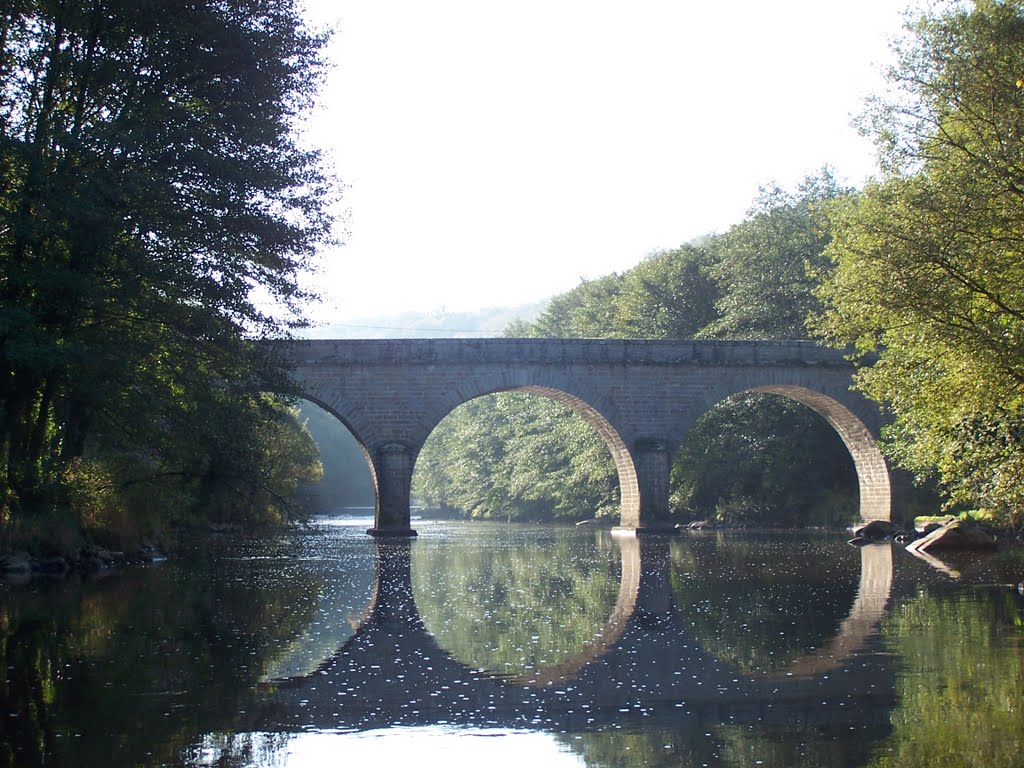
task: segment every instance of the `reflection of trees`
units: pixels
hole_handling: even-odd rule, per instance
[[[531,539],[537,546],[516,546],[514,529],[501,536],[504,540],[486,547],[462,545],[459,541],[419,541],[413,552],[412,580],[417,607],[429,631],[436,637],[438,644],[466,666],[513,677],[568,660],[590,644],[603,630],[616,603],[619,587],[619,550],[609,536],[601,533],[587,539],[571,531],[552,530],[543,540]]]
[[[880,767],[897,766],[904,768],[930,768],[934,766],[980,766],[1006,768],[1020,766],[1024,747],[1024,610],[1012,592],[1004,587],[958,591],[948,596],[924,590],[896,606],[881,628],[887,644],[904,660],[896,682],[900,703],[892,718],[894,729],[889,750],[873,764]]]
[[[274,650],[311,621],[322,586],[319,576],[298,569],[286,579],[267,579],[263,563],[234,562],[230,578],[212,576],[210,564],[192,563],[192,572],[170,567],[139,570],[84,584],[57,583],[50,589],[12,593],[0,605],[0,666],[8,671],[7,682],[0,685],[5,702],[5,730],[0,733],[0,766],[96,764],[97,759],[111,765],[178,763],[187,746],[207,732],[237,728],[238,713],[251,709],[252,692]]]
[[[648,768],[699,768],[710,765],[729,766],[733,768],[754,768],[762,766],[853,768],[864,764],[870,743],[878,733],[863,734],[861,747],[855,745],[838,730],[849,730],[849,725],[834,728],[793,728],[763,726],[755,729],[747,725],[712,725],[700,723],[695,727],[683,725],[640,731],[605,731],[563,735],[560,741],[583,757],[588,768],[632,768],[639,765]]]
[[[718,764],[718,740],[705,738],[702,727],[699,734],[692,729],[665,729],[638,731],[605,731],[559,736],[559,740],[583,757],[587,768],[632,768],[639,765],[648,768],[691,768]]]
[[[636,540],[615,542],[587,540],[593,552],[572,543],[581,541],[565,531],[560,536],[552,533],[544,546],[515,546],[511,539],[498,548],[461,547],[457,544],[436,545],[427,552],[418,548],[413,576],[417,605],[426,605],[426,623],[440,645],[468,667],[485,669],[527,684],[544,684],[571,677],[618,642],[628,622],[654,622],[663,628],[674,625],[697,648],[734,666],[741,675],[813,676],[840,666],[874,634],[888,602],[892,578],[892,556],[889,547],[854,549],[833,538],[694,536],[665,542],[664,551],[648,541],[642,558]],[[617,598],[612,602],[612,568],[623,574]],[[597,566],[585,564],[596,555]]]
[[[703,536],[683,538],[673,543],[671,584],[674,600],[694,639],[708,652],[735,665],[744,673],[763,673],[784,669],[813,649],[832,639],[849,613],[862,562],[858,551],[830,538],[812,539],[787,537],[733,538],[725,536]],[[832,557],[822,558],[821,549],[835,550]],[[827,570],[822,570],[821,562],[832,563]]]

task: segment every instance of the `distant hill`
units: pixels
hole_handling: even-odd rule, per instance
[[[470,337],[501,336],[508,325],[517,320],[528,322],[535,321],[547,304],[547,301],[515,307],[488,308],[472,312],[408,312],[395,315],[353,319],[340,323],[331,323],[308,329],[302,335],[310,339],[397,338]]]

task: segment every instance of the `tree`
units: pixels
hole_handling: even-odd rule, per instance
[[[153,464],[175,461],[175,441],[188,441],[197,427],[239,412],[228,406],[227,384],[245,382],[252,391],[288,389],[286,372],[254,338],[283,332],[301,322],[296,307],[307,297],[296,280],[330,230],[328,182],[316,154],[296,144],[294,122],[312,101],[320,72],[323,37],[305,30],[292,0],[232,0],[228,2],[132,0],[9,0],[0,7],[0,343],[0,523],[14,514],[53,505],[63,471],[75,461],[101,459],[99,450],[156,455]],[[248,395],[232,403],[243,410],[256,402]]]
[[[673,339],[687,339],[696,337],[700,331],[717,318],[716,303],[719,297],[718,286],[710,273],[710,260],[706,250],[697,246],[688,244],[672,250],[653,254],[623,275],[623,286],[618,301],[618,328],[621,336],[628,338]]]
[[[713,338],[799,339],[808,337],[805,321],[809,312],[817,306],[813,291],[817,279],[809,268],[822,266],[822,255],[830,235],[823,225],[818,210],[824,202],[849,193],[825,167],[818,175],[806,177],[794,193],[774,184],[763,188],[744,221],[708,241],[712,262],[708,270],[717,282],[719,294],[717,306],[719,316],[702,331],[703,336]]]
[[[829,213],[834,239],[827,252],[834,266],[817,294],[825,306],[814,325],[833,344],[850,344],[871,357],[859,376],[859,388],[891,409],[895,422],[886,434],[891,454],[921,477],[936,473],[952,505],[981,506],[1019,523],[1024,502],[1024,276],[1024,144],[1024,7],[1016,0],[978,0],[972,3],[948,3],[909,21],[905,38],[897,44],[898,62],[888,73],[892,94],[871,100],[861,125],[877,143],[883,176],[854,198],[837,201]]]

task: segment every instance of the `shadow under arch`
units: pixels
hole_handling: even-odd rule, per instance
[[[378,586],[362,623],[350,639],[311,674],[270,682],[264,686],[264,699],[253,723],[270,723],[278,730],[301,730],[310,726],[365,729],[446,722],[541,729],[581,711],[600,727],[621,724],[622,713],[636,708],[686,700],[689,716],[710,724],[817,722],[863,724],[855,701],[873,707],[890,701],[893,675],[882,655],[869,662],[861,655],[854,675],[826,674],[856,656],[876,630],[888,602],[891,583],[891,548],[881,545],[862,548],[860,587],[852,608],[836,637],[779,673],[743,675],[696,646],[676,619],[669,579],[669,537],[652,536],[622,540],[624,561],[619,599],[602,636],[570,661],[540,671],[529,680],[492,674],[461,662],[436,642],[416,610],[410,575],[412,539],[383,539],[376,542]]]
[[[822,416],[840,437],[849,452],[854,464],[858,481],[860,517],[863,521],[880,520],[890,521],[892,512],[892,490],[888,466],[871,432],[861,419],[846,406],[829,396],[807,388],[793,385],[760,385],[742,391],[757,392],[779,395],[803,404]]]
[[[336,422],[339,427],[345,430],[352,439],[357,447],[365,462],[373,491],[375,504],[379,503],[379,484],[376,468],[364,442],[351,423],[329,405],[314,396],[303,394],[296,397],[300,402],[304,401],[314,406]],[[323,458],[321,445],[321,460]]]

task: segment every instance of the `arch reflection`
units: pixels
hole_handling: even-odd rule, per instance
[[[739,537],[695,535],[673,543],[673,608],[679,615],[670,620],[685,627],[690,638],[721,662],[731,665],[738,673],[761,679],[813,676],[840,667],[871,641],[886,611],[893,581],[892,554],[888,544],[853,549],[827,537],[795,539],[783,536]]]
[[[681,606],[671,580],[673,549],[680,540],[657,536],[633,538],[609,537],[606,543],[617,552],[619,564],[618,587],[614,602],[597,631],[558,661],[511,672],[453,651],[444,632],[438,632],[431,621],[424,620],[416,601],[412,567],[412,542],[404,539],[375,541],[376,587],[355,636],[384,626],[428,636],[432,651],[442,652],[455,663],[511,685],[542,687],[573,679],[583,669],[619,649],[627,634],[653,630],[673,636],[686,646],[701,646],[701,635],[687,618],[686,606]],[[775,669],[750,671],[744,674],[768,679],[816,676],[842,666],[875,636],[889,602],[893,578],[892,549],[881,544],[858,548],[859,578],[849,612],[839,623],[837,631],[822,644]],[[718,658],[713,648],[703,649],[712,657]]]
[[[369,728],[446,722],[473,725],[543,728],[586,715],[586,728],[620,723],[636,712],[659,712],[671,720],[685,703],[686,714],[711,723],[844,722],[861,717],[848,702],[862,698],[883,715],[894,698],[888,656],[871,653],[871,640],[887,607],[892,581],[892,555],[886,545],[859,549],[861,575],[852,607],[833,638],[778,671],[746,674],[701,646],[677,603],[670,578],[672,554],[670,539],[655,536],[615,540],[621,565],[616,601],[593,639],[563,661],[514,676],[482,669],[456,657],[430,632],[421,617],[413,591],[412,552],[423,540],[375,540],[377,588],[360,626],[348,641],[312,675],[276,682],[264,716],[279,728],[293,722],[331,727]],[[857,675],[826,674],[856,657]]]

